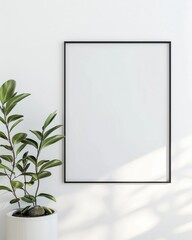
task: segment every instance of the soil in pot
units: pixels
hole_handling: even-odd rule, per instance
[[[23,209],[19,209],[14,212],[12,216],[17,217],[39,217],[49,215],[54,213],[55,212],[51,209],[46,207],[37,206],[31,207],[29,206]]]

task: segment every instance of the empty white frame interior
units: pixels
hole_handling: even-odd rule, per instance
[[[146,181],[168,181],[168,101],[169,79],[169,45],[160,43],[71,43],[67,43],[65,49],[65,54],[66,108],[66,120],[65,124],[66,134],[66,157],[65,161],[66,175],[66,181],[94,182],[111,181],[123,182]]]

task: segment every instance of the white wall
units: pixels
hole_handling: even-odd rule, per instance
[[[61,168],[54,171],[54,175],[49,183],[43,183],[44,190],[56,195],[58,200],[56,204],[49,205],[58,209],[60,221],[59,225],[60,239],[71,240],[87,239],[92,240],[190,240],[192,233],[192,96],[192,49],[191,45],[192,39],[192,2],[188,0],[72,0],[0,0],[0,82],[12,78],[18,80],[18,91],[31,92],[32,96],[18,107],[18,111],[22,112],[26,115],[24,128],[36,129],[47,115],[57,108],[59,115],[57,122],[63,121],[63,40],[171,40],[173,45],[172,64],[173,83],[172,88],[172,129],[173,133],[172,172],[172,184],[111,184],[107,185],[103,184],[82,185],[78,184],[63,184],[63,178]],[[4,240],[5,232],[4,214],[9,210],[6,194],[0,194],[0,239]],[[62,142],[47,152],[47,156],[54,157],[63,157],[63,151]]]

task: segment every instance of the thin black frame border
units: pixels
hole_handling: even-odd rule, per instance
[[[64,183],[135,183],[171,183],[171,41],[64,41],[64,137],[65,135],[64,142]],[[164,181],[71,181],[67,180],[66,155],[66,98],[66,46],[67,44],[168,44],[168,62],[169,66],[168,67],[169,71],[168,76],[169,74],[168,91],[168,142],[168,171],[167,169],[168,175],[168,180]]]

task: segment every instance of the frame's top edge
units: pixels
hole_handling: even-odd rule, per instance
[[[144,43],[148,44],[147,43],[151,44],[149,43],[154,44],[171,44],[171,41],[64,41],[64,44],[76,44],[91,43],[89,44],[94,43],[92,44],[106,43],[110,44],[111,43],[134,43],[132,44],[137,43],[141,43],[146,44]]]

